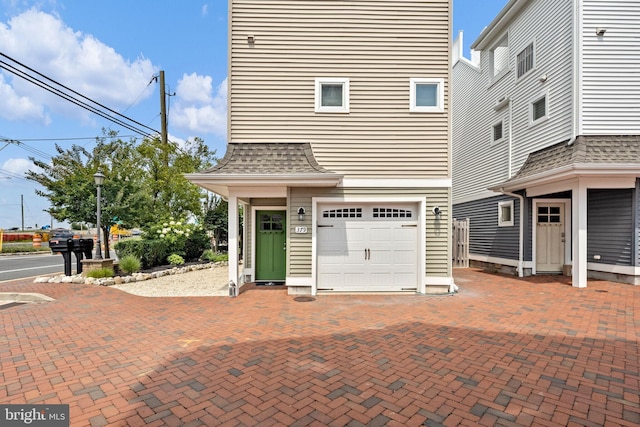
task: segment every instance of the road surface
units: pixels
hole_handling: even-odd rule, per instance
[[[61,254],[48,254],[26,255],[10,255],[0,256],[0,282],[4,281],[50,274],[64,274],[64,261]],[[75,257],[72,253],[72,273],[76,272],[76,262]]]

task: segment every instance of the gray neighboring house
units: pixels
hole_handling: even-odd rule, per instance
[[[450,231],[451,187],[449,92],[451,33],[451,0],[398,0],[328,1],[306,0],[229,0],[229,113],[227,153],[218,166],[187,177],[193,182],[229,200],[229,260],[238,259],[239,206],[244,210],[243,264],[229,263],[229,280],[239,285],[250,282],[284,282],[290,294],[316,294],[320,292],[392,292],[421,293],[449,292],[455,289],[451,267]]]
[[[571,274],[574,287],[586,287],[588,276],[640,285],[640,82],[637,65],[640,61],[637,36],[640,29],[640,2],[616,0],[511,0],[472,44],[471,60],[464,58],[461,50],[462,34],[454,44],[452,82],[453,217],[470,219],[470,250],[472,263],[522,275],[541,274]]]

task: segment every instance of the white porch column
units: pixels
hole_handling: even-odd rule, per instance
[[[579,180],[572,190],[572,287],[587,288],[587,187],[583,180]]]
[[[239,223],[238,214],[238,197],[230,194],[228,201],[228,255],[229,260],[228,269],[228,279],[239,286],[238,279],[239,274],[238,269],[239,254],[238,247]]]

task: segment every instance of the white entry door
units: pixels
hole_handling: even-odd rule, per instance
[[[318,282],[318,290],[345,291],[417,291],[418,277],[418,232],[417,207],[412,205],[405,206],[372,204],[370,205],[341,205],[321,206],[317,228],[318,248],[317,252]]]
[[[562,272],[564,262],[565,244],[564,203],[555,204],[551,203],[549,204],[538,204],[536,215],[536,271],[539,273],[558,273]]]

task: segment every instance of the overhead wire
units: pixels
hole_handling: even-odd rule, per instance
[[[11,73],[52,93],[76,105],[145,137],[149,137],[160,132],[152,128],[126,116],[60,83],[1,52],[1,56],[29,71],[47,80],[69,92],[97,106],[91,105],[58,88],[57,88],[0,59],[0,67]],[[123,119],[131,123],[124,122]]]
[[[143,136],[149,136],[148,132],[143,131],[132,126],[121,120],[111,116],[88,104],[75,98],[52,86],[20,70],[4,61],[0,60],[0,67],[21,78],[42,88],[47,91],[68,101],[97,115],[139,134]]]

